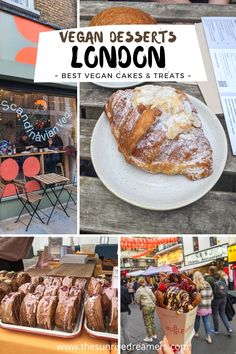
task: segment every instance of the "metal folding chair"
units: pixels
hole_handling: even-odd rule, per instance
[[[39,206],[44,196],[36,192],[27,192],[26,183],[24,180],[16,180],[15,178],[14,183],[15,187],[18,198],[22,204],[22,208],[18,217],[15,223],[19,221],[26,226],[26,231],[28,231],[28,229],[35,215],[44,225],[44,222],[40,216],[39,211],[46,216],[46,215],[43,211],[39,209]],[[20,220],[20,218],[22,214],[25,209],[26,209],[30,216],[30,218],[28,224],[26,224]]]
[[[77,204],[73,197],[73,194],[76,194],[77,196],[77,186],[76,171],[75,173],[72,184],[69,184],[64,187],[65,191],[66,190],[68,194],[68,199],[66,204],[65,209],[69,208],[68,205],[71,199],[73,202],[75,206]],[[75,209],[71,208],[69,209],[73,209],[73,210]]]

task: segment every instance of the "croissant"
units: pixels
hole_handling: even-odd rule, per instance
[[[196,110],[189,98],[183,91],[170,87],[148,85],[132,89],[120,90],[112,94],[105,106],[105,112],[109,120],[112,132],[117,142],[119,151],[123,154],[127,162],[151,173],[162,173],[170,175],[179,174],[183,175],[192,180],[196,180],[207,177],[212,173],[212,150],[209,142],[204,135],[201,123]]]

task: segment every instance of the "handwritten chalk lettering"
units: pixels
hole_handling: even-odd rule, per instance
[[[15,112],[20,116],[24,129],[28,136],[34,141],[40,142],[45,141],[52,137],[59,132],[59,130],[58,125],[61,129],[62,128],[67,124],[69,123],[72,117],[71,113],[66,112],[63,116],[59,118],[56,124],[56,126],[52,127],[48,130],[47,130],[40,132],[35,132],[34,128],[30,122],[29,116],[25,113],[24,114],[24,109],[21,107],[17,106],[17,104],[11,103],[5,100],[1,101],[0,102],[0,110],[1,112],[1,107],[4,112],[10,111]]]
[[[144,68],[147,64],[151,68],[153,67],[164,68],[166,60],[165,59],[165,50],[163,46],[157,49],[157,48],[151,45],[147,50],[141,46],[137,46],[132,55],[126,46],[121,46],[118,48],[111,46],[110,52],[105,46],[101,46],[97,51],[94,46],[89,46],[84,53],[84,61],[85,65],[89,68],[104,67],[105,63],[111,68],[128,68],[133,61],[134,66],[138,68]],[[84,64],[80,61],[79,63],[78,52],[78,46],[72,46],[72,57],[71,66],[74,68],[81,68]]]

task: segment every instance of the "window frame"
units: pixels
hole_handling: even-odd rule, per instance
[[[1,0],[4,2],[8,4],[27,11],[32,12],[39,15],[40,13],[39,11],[35,9],[35,1],[33,0],[27,0],[29,5],[30,6],[25,6],[18,3],[13,0]]]

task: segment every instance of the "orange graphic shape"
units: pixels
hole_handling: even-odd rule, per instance
[[[34,65],[36,64],[37,52],[37,48],[31,47],[25,47],[17,52],[16,57],[16,61],[19,62],[26,64],[30,64]]]
[[[31,42],[38,43],[39,37],[39,33],[42,32],[52,31],[53,30],[52,28],[45,25],[40,24],[24,18],[22,17],[14,16],[14,20],[17,28],[21,35]]]
[[[8,158],[2,162],[0,168],[0,174],[3,180],[7,181],[11,181],[16,178],[19,172],[19,167],[17,162],[12,158]]]
[[[36,157],[32,156],[34,157],[29,157],[24,161],[23,166],[23,172],[26,177],[33,177],[39,173],[40,169],[40,165],[39,161]]]
[[[6,185],[4,189],[1,197],[8,197],[16,195],[16,188],[14,184],[12,183],[10,183]]]
[[[37,181],[32,180],[27,182],[26,181],[25,188],[27,193],[28,193],[35,191],[39,191],[41,188],[40,183]]]

